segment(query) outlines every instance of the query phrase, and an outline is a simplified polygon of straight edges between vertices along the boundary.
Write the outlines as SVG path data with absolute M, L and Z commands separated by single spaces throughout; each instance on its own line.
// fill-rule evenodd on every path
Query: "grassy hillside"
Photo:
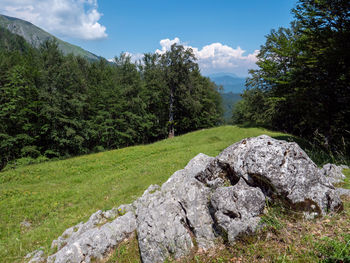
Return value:
M 100 59 L 98 56 L 79 47 L 66 42 L 59 39 L 38 27 L 26 21 L 19 19 L 2 15 L 0 15 L 0 26 L 7 29 L 14 34 L 21 36 L 31 45 L 37 48 L 43 43 L 48 40 L 56 39 L 59 47 L 61 51 L 65 54 L 69 54 L 71 53 L 75 55 L 84 57 L 89 60 L 96 60 Z
M 161 184 L 175 171 L 183 168 L 191 158 L 200 152 L 214 156 L 231 144 L 244 138 L 264 134 L 278 136 L 283 135 L 256 128 L 239 128 L 232 125 L 195 132 L 169 140 L 165 140 L 149 145 L 132 147 L 59 161 L 55 161 L 23 167 L 0 173 L 0 256 L 1 262 L 17 262 L 27 253 L 41 246 L 48 250 L 52 240 L 62 234 L 65 229 L 83 220 L 87 220 L 90 215 L 100 209 L 109 209 L 120 204 L 132 202 L 151 184 Z M 29 229 L 22 228 L 20 224 L 24 219 L 32 224 Z
M 42 246 L 48 252 L 53 239 L 57 238 L 65 229 L 82 221 L 86 221 L 90 215 L 100 209 L 105 210 L 124 203 L 129 203 L 136 199 L 151 184 L 161 184 L 169 178 L 175 171 L 183 168 L 191 158 L 201 152 L 214 157 L 225 148 L 233 143 L 245 138 L 265 134 L 278 138 L 293 138 L 284 134 L 269 131 L 257 128 L 242 128 L 234 126 L 224 126 L 216 128 L 198 131 L 152 144 L 131 147 L 58 161 L 54 161 L 22 167 L 0 173 L 0 262 L 19 262 L 28 253 Z M 128 244 L 121 244 L 113 258 L 124 258 L 126 262 L 135 262 L 130 259 L 137 259 L 135 252 L 137 244 L 134 238 Z M 230 255 L 230 250 L 224 250 L 218 254 L 202 255 L 203 263 L 213 257 L 229 259 Z M 246 248 L 242 244 L 241 252 L 246 253 L 248 248 L 253 251 L 253 244 Z M 31 222 L 30 228 L 20 226 L 23 221 Z M 196 257 L 189 260 L 196 263 Z

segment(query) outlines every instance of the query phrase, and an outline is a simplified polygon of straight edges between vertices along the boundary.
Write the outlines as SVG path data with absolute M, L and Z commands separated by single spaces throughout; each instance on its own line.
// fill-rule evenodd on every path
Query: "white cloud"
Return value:
M 126 55 L 131 57 L 131 61 L 136 62 L 137 62 L 143 59 L 144 55 L 145 54 L 139 53 L 133 53 L 125 52 Z
M 215 43 L 205 46 L 201 49 L 194 47 L 181 43 L 180 39 L 176 37 L 172 40 L 168 39 L 164 39 L 160 41 L 161 49 L 156 50 L 157 53 L 162 54 L 169 50 L 172 44 L 183 44 L 185 48 L 190 48 L 193 50 L 202 73 L 207 74 L 217 73 L 221 72 L 234 73 L 241 76 L 246 76 L 249 69 L 257 68 L 256 63 L 257 59 L 256 57 L 260 50 L 255 50 L 252 54 L 244 55 L 246 51 L 240 48 L 242 47 L 233 48 L 229 46 L 219 43 Z
M 140 53 L 135 53 L 123 52 L 125 55 L 130 57 L 132 63 L 133 61 L 133 63 L 141 61 L 141 63 L 144 56 L 144 54 Z M 108 58 L 110 59 L 106 59 L 110 62 L 114 63 L 116 61 L 115 58 Z
M 98 39 L 107 37 L 106 31 L 106 27 L 102 25 L 98 22 L 103 14 L 98 12 L 98 7 L 97 0 L 1 0 L 0 13 L 26 20 L 44 29 L 49 32 L 60 36 L 64 36 L 89 40 Z
M 170 50 L 171 46 L 174 44 L 180 44 L 180 39 L 176 37 L 172 40 L 168 39 L 164 39 L 160 41 L 160 44 L 162 48 L 161 50 L 157 49 L 156 52 L 156 53 L 163 54 L 167 51 Z

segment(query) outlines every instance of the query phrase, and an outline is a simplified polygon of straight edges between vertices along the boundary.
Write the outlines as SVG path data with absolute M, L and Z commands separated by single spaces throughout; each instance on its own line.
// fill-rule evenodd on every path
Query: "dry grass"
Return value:
M 193 262 L 235 262 L 239 263 L 250 262 L 350 262 L 343 260 L 341 256 L 333 255 L 337 249 L 343 252 L 344 255 L 350 257 L 350 250 L 349 245 L 350 235 L 350 198 L 341 197 L 345 204 L 345 208 L 342 212 L 311 220 L 304 220 L 300 214 L 284 210 L 278 207 L 269 208 L 267 214 L 263 216 L 267 223 L 265 227 L 253 236 L 247 237 L 237 241 L 234 245 L 228 246 L 222 244 L 212 250 L 202 253 L 197 253 L 181 261 L 182 263 Z M 326 251 L 327 246 L 329 251 Z
M 253 236 L 238 240 L 234 245 L 228 246 L 220 242 L 215 248 L 205 252 L 201 251 L 193 251 L 189 257 L 179 260 L 166 262 L 193 263 L 213 263 L 234 262 L 236 263 L 285 262 L 350 262 L 346 260 L 342 260 L 335 255 L 336 251 L 343 250 L 345 256 L 350 256 L 350 197 L 342 197 L 345 207 L 344 211 L 326 216 L 322 218 L 318 218 L 311 220 L 305 220 L 300 213 L 297 213 L 276 207 L 267 208 L 267 212 L 263 217 L 266 226 Z M 132 235 L 129 239 L 121 243 L 113 253 L 111 257 L 107 263 L 115 263 L 119 262 L 140 263 L 139 250 L 136 235 Z
M 111 254 L 111 255 L 106 263 L 141 263 L 140 256 L 140 255 L 136 233 L 133 233 L 129 238 L 125 240 L 121 243 L 118 246 Z

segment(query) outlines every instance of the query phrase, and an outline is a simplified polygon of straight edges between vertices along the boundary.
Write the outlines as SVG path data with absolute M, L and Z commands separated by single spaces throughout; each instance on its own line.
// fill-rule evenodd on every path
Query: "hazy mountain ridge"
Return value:
M 224 111 L 224 118 L 225 122 L 230 123 L 232 116 L 232 112 L 235 105 L 238 101 L 242 100 L 241 94 L 242 94 L 245 88 L 245 78 L 242 78 L 230 73 L 217 73 L 208 76 L 217 86 L 222 86 L 223 90 L 220 91 L 222 99 Z
M 245 88 L 245 78 L 243 78 L 230 74 L 222 73 L 224 74 L 217 74 L 209 75 L 209 78 L 218 85 L 223 87 L 223 93 L 230 93 L 228 92 L 237 93 L 242 93 Z
M 56 39 L 59 49 L 65 54 L 69 54 L 71 53 L 78 56 L 81 56 L 89 60 L 99 60 L 101 57 L 98 56 L 77 46 L 71 44 L 61 40 L 38 27 L 27 21 L 20 19 L 3 15 L 0 14 L 0 27 L 6 28 L 10 32 L 23 37 L 28 43 L 34 47 L 38 48 L 41 44 L 48 40 Z

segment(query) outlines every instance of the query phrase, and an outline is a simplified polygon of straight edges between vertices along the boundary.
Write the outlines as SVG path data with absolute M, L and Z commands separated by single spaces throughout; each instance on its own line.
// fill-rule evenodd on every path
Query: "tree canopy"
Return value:
M 300 0 L 293 11 L 295 19 L 289 28 L 281 28 L 272 31 L 266 38 L 266 42 L 261 48 L 258 58 L 258 70 L 250 70 L 250 76 L 247 80 L 247 88 L 243 95 L 243 99 L 234 110 L 233 118 L 236 123 L 249 122 L 292 133 L 317 142 L 331 152 L 350 156 L 350 41 L 350 2 L 346 0 Z
M 179 45 L 173 45 L 169 51 L 162 55 L 156 54 L 146 54 L 142 60 L 136 63 L 132 62 L 130 57 L 125 54 L 116 57 L 113 64 L 103 60 L 92 62 L 72 55 L 64 56 L 59 50 L 56 42 L 48 41 L 39 50 L 29 47 L 23 39 L 3 30 L 0 37 L 0 171 L 9 161 L 21 158 L 43 158 L 64 157 L 152 142 L 167 137 L 170 130 L 179 134 L 198 129 L 218 125 L 222 120 L 221 98 L 214 83 L 200 74 L 192 52 Z M 171 122 L 168 118 L 173 115 Z

